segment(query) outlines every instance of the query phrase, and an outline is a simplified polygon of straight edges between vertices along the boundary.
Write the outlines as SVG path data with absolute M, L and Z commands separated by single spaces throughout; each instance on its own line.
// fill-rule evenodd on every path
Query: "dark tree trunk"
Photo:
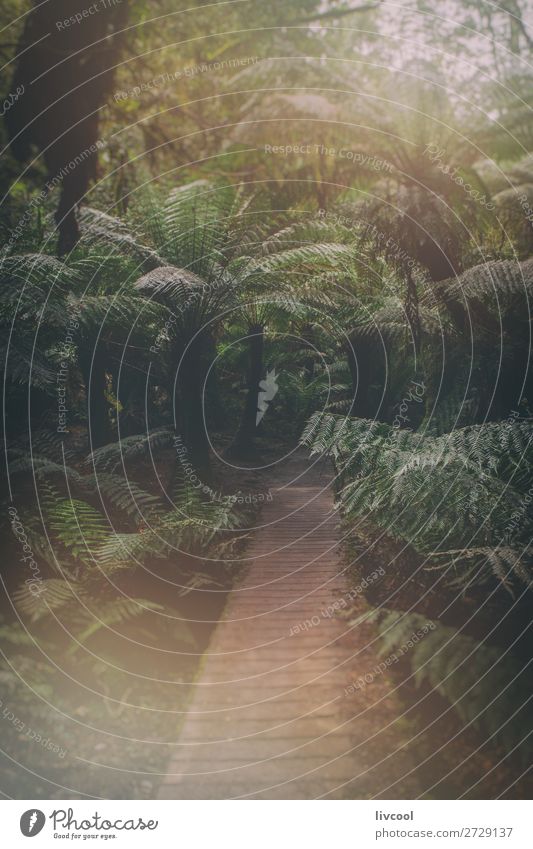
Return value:
M 307 342 L 310 350 L 310 355 L 304 359 L 304 369 L 306 381 L 309 382 L 313 379 L 316 353 L 315 346 L 315 335 L 314 329 L 311 324 L 306 324 L 302 330 L 301 335 L 302 339 Z
M 359 336 L 351 339 L 346 349 L 348 366 L 350 371 L 352 381 L 353 397 L 350 414 L 360 418 L 372 418 L 376 411 L 372 409 L 369 397 L 369 390 L 377 369 L 377 357 L 376 346 L 372 339 Z
M 107 386 L 107 379 L 106 358 L 104 352 L 97 348 L 93 353 L 80 355 L 80 367 L 85 385 L 89 452 L 112 441 L 112 434 L 109 416 L 109 404 L 105 397 Z
M 203 392 L 206 373 L 206 352 L 208 348 L 208 341 L 200 335 L 189 347 L 180 364 L 178 404 L 182 433 L 189 455 L 189 460 L 194 467 L 196 473 L 205 484 L 211 480 L 211 474 L 209 454 L 209 441 L 206 427 Z
M 77 209 L 87 190 L 91 176 L 93 176 L 93 168 L 89 164 L 86 168 L 79 165 L 75 172 L 65 175 L 62 181 L 60 199 L 55 215 L 55 220 L 58 231 L 57 253 L 60 257 L 69 253 L 76 245 L 80 237 L 80 232 L 77 217 Z
M 151 385 L 147 385 L 147 379 L 136 369 L 125 360 L 120 369 L 115 362 L 111 369 L 114 392 L 121 409 L 117 409 L 117 429 L 121 439 L 144 431 L 155 425 L 150 420 L 149 413 L 154 408 L 145 400 L 150 398 Z M 152 377 L 150 383 L 154 383 Z
M 239 454 L 245 455 L 253 452 L 255 438 L 257 434 L 257 426 L 256 421 L 258 409 L 259 384 L 263 377 L 264 335 L 264 328 L 260 325 L 249 328 L 249 362 L 246 398 L 240 425 L 232 447 L 232 451 Z
M 415 355 L 418 357 L 420 352 L 421 338 L 421 332 L 419 308 L 418 294 L 415 281 L 412 274 L 411 270 L 407 268 L 406 275 L 406 297 L 405 306 L 407 318 L 411 331 Z
M 190 460 L 203 482 L 207 482 L 211 478 L 209 454 L 209 445 L 204 417 L 201 389 L 201 375 L 192 370 L 184 382 L 182 395 L 183 401 L 184 438 L 189 451 Z
M 61 194 L 56 216 L 59 234 L 58 251 L 60 255 L 70 250 L 79 238 L 76 210 L 96 172 L 97 152 L 106 143 L 99 139 L 99 114 L 112 88 L 114 73 L 124 42 L 123 31 L 127 23 L 131 4 L 125 1 L 100 8 L 99 14 L 83 15 L 88 5 L 85 0 L 54 0 L 48 3 L 34 0 L 34 7 L 27 16 L 19 43 L 11 91 L 21 90 L 21 95 L 6 114 L 11 149 L 15 157 L 22 162 L 32 159 L 34 146 L 41 150 L 49 175 L 47 191 L 59 184 Z M 79 24 L 66 26 L 60 24 L 75 15 L 81 15 Z
M 222 396 L 218 370 L 215 362 L 217 355 L 215 339 L 211 336 L 207 345 L 208 351 L 208 359 L 210 370 L 209 375 L 209 379 L 206 386 L 206 400 L 207 406 L 206 415 L 209 415 L 208 421 L 213 430 L 218 431 L 222 431 L 226 425 L 227 419 L 224 409 L 224 405 Z

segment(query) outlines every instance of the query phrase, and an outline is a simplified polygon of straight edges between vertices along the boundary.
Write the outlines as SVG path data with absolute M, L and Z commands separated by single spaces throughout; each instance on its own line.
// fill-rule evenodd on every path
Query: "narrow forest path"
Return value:
M 338 521 L 330 485 L 332 472 L 322 461 L 313 463 L 301 452 L 288 461 L 272 482 L 273 501 L 265 504 L 246 554 L 250 564 L 242 581 L 231 593 L 222 619 L 216 628 L 193 690 L 192 702 L 159 793 L 160 798 L 184 799 L 261 798 L 309 799 L 318 797 L 333 798 L 414 798 L 417 782 L 407 777 L 413 765 L 393 721 L 402 711 L 388 676 L 380 675 L 366 688 L 346 693 L 349 684 L 379 663 L 374 628 L 366 623 L 351 630 L 347 622 L 330 613 L 335 602 L 348 597 L 351 587 L 340 555 Z M 365 600 L 358 598 L 363 613 Z

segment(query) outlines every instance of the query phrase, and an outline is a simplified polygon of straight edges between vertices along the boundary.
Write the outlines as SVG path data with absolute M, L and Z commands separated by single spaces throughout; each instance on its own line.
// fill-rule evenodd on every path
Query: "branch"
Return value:
M 293 24 L 294 25 L 309 23 L 320 20 L 345 16 L 349 14 L 374 10 L 380 7 L 382 0 L 377 0 L 375 2 L 352 8 L 338 9 L 332 9 L 325 12 L 301 19 Z

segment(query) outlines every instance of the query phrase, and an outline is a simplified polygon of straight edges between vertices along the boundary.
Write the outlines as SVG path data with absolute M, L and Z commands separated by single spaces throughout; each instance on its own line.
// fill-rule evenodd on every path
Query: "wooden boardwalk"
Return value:
M 265 505 L 248 551 L 250 564 L 243 580 L 230 595 L 223 618 L 214 632 L 177 745 L 159 792 L 160 798 L 191 799 L 253 798 L 257 799 L 372 798 L 399 782 L 389 797 L 401 798 L 401 779 L 409 767 L 409 758 L 399 749 L 397 735 L 388 725 L 401 710 L 391 694 L 376 715 L 372 702 L 383 698 L 385 681 L 374 682 L 373 686 L 346 696 L 344 688 L 378 662 L 368 625 L 349 631 L 346 622 L 331 614 L 331 606 L 348 595 L 350 585 L 342 572 L 336 515 L 330 486 L 331 471 L 321 462 L 314 465 L 299 453 L 277 473 L 272 502 Z M 413 797 L 413 784 L 405 782 L 405 798 Z

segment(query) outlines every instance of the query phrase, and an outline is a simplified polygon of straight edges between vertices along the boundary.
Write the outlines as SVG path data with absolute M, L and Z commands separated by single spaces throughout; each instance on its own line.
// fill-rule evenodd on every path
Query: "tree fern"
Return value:
M 43 286 L 50 289 L 52 285 L 68 287 L 76 283 L 78 279 L 76 271 L 60 260 L 53 256 L 41 252 L 37 253 L 30 253 L 5 255 L 0 258 L 0 282 L 7 284 L 16 282 L 23 283 L 27 288 L 38 287 L 41 291 Z
M 284 250 L 256 260 L 255 264 L 258 270 L 269 273 L 280 272 L 297 268 L 306 271 L 316 271 L 318 265 L 333 267 L 340 265 L 348 267 L 353 265 L 355 253 L 353 247 L 335 244 L 322 243 L 320 244 L 306 244 Z
M 21 614 L 28 617 L 33 623 L 50 622 L 57 618 L 71 634 L 72 638 L 66 653 L 68 657 L 77 655 L 82 647 L 99 631 L 106 629 L 116 633 L 116 628 L 150 612 L 160 613 L 174 617 L 174 628 L 183 644 L 194 645 L 194 640 L 190 631 L 185 622 L 174 613 L 160 605 L 144 598 L 132 598 L 119 595 L 100 595 L 95 584 L 84 580 L 50 578 L 42 582 L 39 594 L 31 593 L 27 587 L 23 587 L 14 593 L 14 602 Z
M 109 503 L 127 515 L 135 517 L 160 513 L 163 508 L 162 499 L 145 490 L 126 475 L 109 472 L 105 469 L 113 457 L 115 467 L 119 467 L 120 449 L 119 444 L 113 444 L 113 452 L 108 445 L 104 447 L 103 456 L 108 462 L 101 461 L 105 470 L 97 469 L 94 474 L 80 472 L 75 468 L 63 462 L 57 462 L 44 455 L 29 455 L 27 449 L 10 449 L 8 453 L 10 475 L 30 473 L 39 480 L 38 490 L 42 490 L 51 480 L 68 483 L 69 491 L 76 493 L 89 493 Z M 56 502 L 51 502 L 50 509 L 54 508 Z
M 56 475 L 63 479 L 67 478 L 74 484 L 84 485 L 84 476 L 71 466 L 66 465 L 52 460 L 45 456 L 37 455 L 29 455 L 27 449 L 14 448 L 8 451 L 9 469 L 10 475 L 23 474 L 32 474 L 38 478 L 47 479 Z
M 144 271 L 162 265 L 164 261 L 155 251 L 138 240 L 133 236 L 125 223 L 118 219 L 91 207 L 82 206 L 80 210 L 81 239 L 80 243 L 81 247 L 90 247 L 95 246 L 101 248 L 105 247 L 126 256 L 130 256 L 136 260 Z
M 230 248 L 230 243 L 236 238 L 232 234 L 235 230 L 235 219 L 238 215 L 239 205 L 235 189 L 231 186 L 218 187 L 202 180 L 173 189 L 165 199 L 157 190 L 151 189 L 142 193 L 132 213 L 132 220 L 140 231 L 144 232 L 168 263 L 195 273 L 208 281 L 223 264 L 225 254 Z
M 102 544 L 109 534 L 109 524 L 104 518 L 101 513 L 86 502 L 79 499 L 63 499 L 48 507 L 49 526 L 61 544 L 71 552 L 74 557 L 83 561 L 91 561 L 94 548 Z
M 511 516 L 523 514 L 516 541 L 525 540 L 532 527 L 531 517 L 524 510 L 524 493 L 531 475 L 533 430 L 531 421 L 499 422 L 459 429 L 436 438 L 374 422 L 322 413 L 312 416 L 302 436 L 302 443 L 311 447 L 311 451 L 332 457 L 341 476 L 340 501 L 346 516 L 368 516 L 393 534 L 408 540 L 422 552 L 427 554 L 461 547 L 465 549 L 508 546 L 506 540 Z M 526 567 L 513 565 L 511 573 L 522 579 L 528 575 Z M 464 563 L 465 581 L 472 579 L 471 563 Z M 492 559 L 493 572 L 501 581 L 501 573 L 495 572 L 497 560 Z
M 477 640 L 451 627 L 418 614 L 406 614 L 401 611 L 380 609 L 371 614 L 369 618 L 377 622 L 382 641 L 381 654 L 387 656 L 398 652 L 409 661 L 416 684 L 426 683 L 448 701 L 464 723 L 476 726 L 486 739 L 493 739 L 510 751 L 517 746 L 524 759 L 529 758 L 533 749 L 531 734 L 533 728 L 528 666 L 509 652 Z M 415 642 L 412 635 L 429 623 L 434 626 Z
M 167 558 L 181 552 L 188 555 L 194 555 L 199 559 L 231 557 L 231 553 L 239 540 L 238 530 L 243 520 L 231 503 L 202 502 L 196 493 L 185 487 L 174 509 L 161 514 L 148 526 L 135 533 L 113 533 L 101 546 L 98 552 L 98 558 L 105 565 L 131 565 L 155 558 Z M 176 499 L 176 488 L 173 495 Z
M 167 199 L 164 209 L 166 227 L 170 240 L 167 248 L 183 265 L 208 279 L 212 276 L 214 269 L 222 264 L 226 252 L 231 249 L 231 241 L 235 245 L 237 240 L 235 217 L 239 208 L 236 192 L 233 186 L 213 186 L 203 180 L 173 189 Z
M 115 507 L 129 516 L 140 517 L 158 515 L 163 508 L 161 499 L 143 489 L 134 481 L 125 476 L 99 472 L 93 476 L 89 476 L 86 482 L 87 488 L 97 491 L 100 497 L 108 501 Z
M 442 284 L 441 289 L 445 300 L 468 300 L 474 298 L 504 298 L 511 295 L 525 293 L 530 295 L 533 291 L 533 265 L 530 261 L 521 263 L 504 260 L 484 263 L 473 267 L 464 272 L 454 281 Z
M 121 438 L 119 442 L 108 444 L 97 449 L 90 454 L 86 462 L 93 465 L 98 469 L 114 470 L 125 460 L 137 457 L 152 455 L 171 446 L 176 432 L 171 428 L 167 426 L 153 429 L 143 433 Z
M 447 583 L 451 586 L 466 590 L 472 583 L 486 583 L 491 579 L 495 579 L 514 597 L 515 581 L 531 587 L 533 580 L 533 558 L 530 551 L 516 548 L 506 545 L 501 545 L 495 548 L 487 547 L 460 549 L 436 552 L 431 559 L 434 565 L 425 567 L 429 570 L 433 569 L 447 572 Z

